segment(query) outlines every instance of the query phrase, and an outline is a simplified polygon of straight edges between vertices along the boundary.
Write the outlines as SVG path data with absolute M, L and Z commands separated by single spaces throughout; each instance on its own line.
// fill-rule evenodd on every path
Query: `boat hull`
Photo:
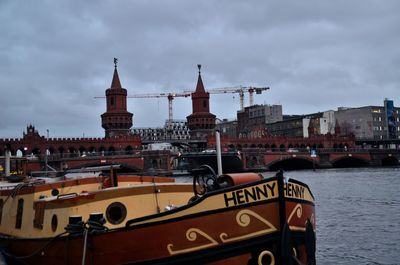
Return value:
M 272 264 L 283 264 L 282 256 L 285 250 L 295 254 L 296 259 L 305 263 L 310 260 L 306 242 L 307 222 L 311 225 L 313 234 L 315 228 L 314 203 L 306 198 L 280 197 L 278 179 L 272 178 L 255 183 L 237 186 L 208 194 L 194 202 L 175 210 L 134 220 L 128 221 L 125 227 L 112 230 L 94 231 L 89 228 L 74 235 L 63 235 L 55 238 L 33 239 L 14 238 L 6 240 L 4 252 L 12 264 L 43 264 L 84 264 L 114 264 Z M 285 216 L 281 219 L 282 203 Z M 286 220 L 283 224 L 282 219 Z

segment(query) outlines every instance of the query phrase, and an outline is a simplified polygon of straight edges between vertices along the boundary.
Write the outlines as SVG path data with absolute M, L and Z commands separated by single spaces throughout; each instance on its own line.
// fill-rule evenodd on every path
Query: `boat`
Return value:
M 115 164 L 108 171 L 88 169 L 86 173 L 77 172 L 51 178 L 26 178 L 21 182 L 0 182 L 0 240 L 1 252 L 9 264 L 143 264 L 207 264 L 211 265 L 236 264 L 315 264 L 316 234 L 315 199 L 309 187 L 304 183 L 291 179 L 286 179 L 281 171 L 272 177 L 265 178 L 259 173 L 242 173 L 222 174 L 219 158 L 218 174 L 208 165 L 203 165 L 192 171 L 193 183 L 179 183 L 174 178 L 123 174 L 119 174 Z
M 111 170 L 109 175 L 98 174 L 90 177 L 65 178 L 50 183 L 38 179 L 2 187 L 0 193 L 0 239 L 3 255 L 10 264 L 282 264 L 315 264 L 315 226 L 314 197 L 306 184 L 290 179 L 285 181 L 281 172 L 270 178 L 265 178 L 255 173 L 240 173 L 217 176 L 210 167 L 204 166 L 194 172 L 194 183 L 178 183 L 172 178 L 146 176 L 118 175 Z

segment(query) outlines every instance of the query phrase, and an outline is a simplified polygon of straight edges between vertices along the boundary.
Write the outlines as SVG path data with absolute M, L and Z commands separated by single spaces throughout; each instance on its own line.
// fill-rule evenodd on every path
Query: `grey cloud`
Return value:
M 103 135 L 99 116 L 106 110 L 104 100 L 93 100 L 94 96 L 104 95 L 104 90 L 110 86 L 113 68 L 112 58 L 118 56 L 120 79 L 129 94 L 182 91 L 195 88 L 197 77 L 196 63 L 203 63 L 203 78 L 206 88 L 245 85 L 271 86 L 271 90 L 255 97 L 256 103 L 282 103 L 284 112 L 289 114 L 315 112 L 345 106 L 381 105 L 385 97 L 392 98 L 399 105 L 400 37 L 398 33 L 400 3 L 396 1 L 344 1 L 187 1 L 179 0 L 163 1 L 15 1 L 0 1 L 0 90 L 3 95 L 0 99 L 0 137 L 19 136 L 27 124 L 32 123 L 43 132 L 48 128 L 59 136 Z M 143 100 L 129 99 L 128 108 L 134 115 L 134 127 L 162 126 L 167 115 L 167 100 Z M 239 105 L 237 95 L 211 95 L 211 110 L 220 118 L 234 118 Z M 184 119 L 191 111 L 191 100 L 176 98 L 174 117 Z

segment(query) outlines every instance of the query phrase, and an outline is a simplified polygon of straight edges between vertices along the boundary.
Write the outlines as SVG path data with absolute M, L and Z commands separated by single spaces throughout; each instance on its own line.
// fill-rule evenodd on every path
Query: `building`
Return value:
M 132 125 L 132 118 L 133 114 L 127 111 L 127 104 L 126 100 L 127 90 L 122 87 L 120 82 L 116 65 L 118 60 L 114 59 L 114 72 L 110 88 L 106 89 L 106 112 L 101 115 L 102 121 L 102 126 L 105 130 L 105 138 L 90 138 L 86 137 L 72 138 L 63 138 L 51 137 L 40 135 L 33 125 L 28 125 L 24 133 L 22 138 L 0 139 L 0 145 L 5 147 L 10 150 L 12 155 L 19 155 L 23 156 L 32 155 L 36 157 L 46 154 L 56 154 L 61 157 L 75 157 L 94 153 L 109 154 L 129 154 L 136 150 L 140 150 L 142 146 L 140 137 L 131 133 L 130 128 Z M 4 150 L 0 148 L 0 156 L 4 154 Z
M 304 125 L 305 127 L 304 120 L 305 116 L 301 115 L 285 115 L 283 120 L 274 123 L 266 124 L 265 126 L 266 134 L 270 136 L 278 136 L 299 137 L 304 137 Z
M 192 114 L 187 117 L 187 125 L 190 130 L 191 137 L 197 139 L 205 139 L 208 135 L 212 133 L 215 128 L 215 124 L 216 116 L 210 112 L 209 101 L 209 93 L 205 91 L 205 90 L 201 76 L 201 65 L 198 65 L 199 71 L 198 75 L 198 79 L 195 92 L 191 93 L 192 103 Z
M 248 107 L 245 107 L 243 111 L 237 111 L 237 122 L 238 126 L 237 130 L 238 134 L 237 136 L 241 137 L 245 135 L 249 135 L 253 130 L 263 128 L 268 124 L 282 121 L 283 119 L 282 109 L 282 105 L 253 105 Z
M 335 117 L 340 128 L 341 134 L 346 135 L 352 134 L 355 135 L 356 139 L 373 139 L 377 140 L 390 139 L 400 139 L 400 108 L 394 106 L 393 100 L 384 99 L 384 106 L 367 106 L 356 108 L 348 108 L 340 107 L 335 113 Z
M 314 135 L 318 135 L 335 134 L 335 118 L 334 111 L 330 110 L 329 111 L 321 112 L 323 113 L 312 114 L 303 118 L 303 137 L 308 137 Z
M 322 112 L 304 115 L 284 115 L 283 120 L 278 122 L 272 123 L 266 125 L 266 132 L 268 135 L 275 136 L 300 137 L 308 138 L 308 137 L 316 135 L 320 135 L 335 134 L 335 120 L 334 111 L 326 111 Z
M 163 127 L 147 128 L 132 128 L 131 133 L 139 136 L 143 142 L 149 141 L 149 142 L 153 141 L 158 142 L 174 140 L 190 140 L 190 131 L 185 120 L 176 120 L 170 121 L 168 119 Z
M 114 71 L 111 87 L 105 91 L 106 99 L 106 112 L 101 115 L 102 126 L 105 130 L 105 137 L 109 137 L 126 136 L 130 134 L 130 129 L 132 126 L 132 120 L 133 114 L 127 111 L 127 90 L 121 86 L 117 69 L 117 60 L 118 59 L 114 58 L 114 62 L 115 66 Z
M 237 121 L 235 120 L 230 121 L 227 119 L 219 120 L 218 118 L 216 124 L 216 129 L 220 131 L 221 134 L 231 138 L 236 138 L 237 136 Z

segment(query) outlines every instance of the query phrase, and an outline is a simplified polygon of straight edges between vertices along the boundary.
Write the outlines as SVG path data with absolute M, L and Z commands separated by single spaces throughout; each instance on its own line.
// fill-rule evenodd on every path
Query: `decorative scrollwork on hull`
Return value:
M 304 227 L 290 225 L 290 223 L 294 216 L 296 215 L 299 220 L 303 215 L 303 209 L 301 204 L 297 204 L 294 208 L 289 216 L 288 221 L 289 226 L 291 230 L 298 231 L 304 231 L 306 230 L 305 226 L 306 228 L 307 221 L 304 222 Z M 309 219 L 315 230 L 315 217 L 314 213 L 312 213 Z
M 236 221 L 240 226 L 245 227 L 249 226 L 253 217 L 256 220 L 260 221 L 266 225 L 266 228 L 262 230 L 257 231 L 247 234 L 240 236 L 229 238 L 227 237 L 229 237 L 227 233 L 222 233 L 220 234 L 220 238 L 223 243 L 235 241 L 249 238 L 260 235 L 267 234 L 277 231 L 277 228 L 273 226 L 270 222 L 265 219 L 258 214 L 250 210 L 245 209 L 237 213 L 236 217 Z
M 169 250 L 170 255 L 174 255 L 184 253 L 190 252 L 207 248 L 209 247 L 218 245 L 219 243 L 210 236 L 201 230 L 197 228 L 191 228 L 186 231 L 186 239 L 189 241 L 194 242 L 197 240 L 198 234 L 209 241 L 209 243 L 190 248 L 178 250 L 173 250 L 173 244 L 168 244 L 167 246 L 168 252 Z

